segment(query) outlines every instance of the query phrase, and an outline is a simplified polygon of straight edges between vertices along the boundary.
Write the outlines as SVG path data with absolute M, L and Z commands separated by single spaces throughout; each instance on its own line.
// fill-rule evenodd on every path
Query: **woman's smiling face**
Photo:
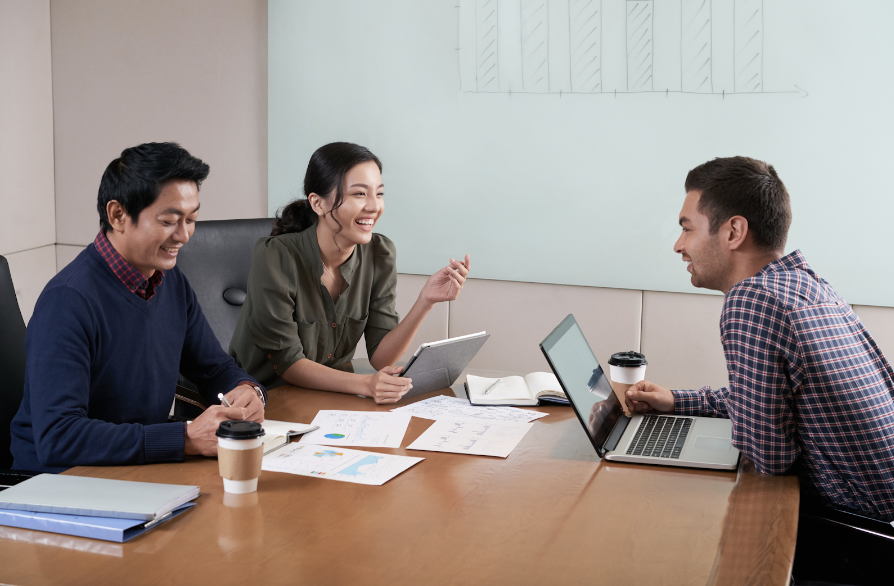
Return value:
M 379 169 L 375 161 L 367 161 L 356 165 L 346 172 L 342 184 L 344 197 L 341 205 L 329 214 L 335 195 L 334 191 L 324 200 L 320 198 L 314 207 L 318 214 L 322 211 L 321 222 L 340 240 L 349 246 L 371 242 L 373 228 L 384 211 L 384 187 Z

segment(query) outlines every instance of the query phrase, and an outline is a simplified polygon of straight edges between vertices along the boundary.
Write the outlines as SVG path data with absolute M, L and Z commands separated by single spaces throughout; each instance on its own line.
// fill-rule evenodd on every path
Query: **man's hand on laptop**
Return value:
M 675 408 L 675 402 L 674 397 L 670 390 L 659 386 L 645 380 L 632 385 L 626 392 L 626 403 L 631 412 L 636 413 L 654 412 L 667 413 L 673 413 Z

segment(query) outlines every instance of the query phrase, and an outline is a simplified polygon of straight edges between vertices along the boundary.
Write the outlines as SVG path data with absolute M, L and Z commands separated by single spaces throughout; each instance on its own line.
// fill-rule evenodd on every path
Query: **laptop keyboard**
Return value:
M 689 418 L 646 415 L 641 422 L 626 454 L 631 455 L 678 459 L 691 427 L 693 419 Z

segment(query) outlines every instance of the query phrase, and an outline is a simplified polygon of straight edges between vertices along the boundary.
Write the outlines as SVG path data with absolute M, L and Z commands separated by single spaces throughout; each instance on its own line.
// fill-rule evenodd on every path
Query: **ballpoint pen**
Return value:
M 489 392 L 499 384 L 502 382 L 502 378 L 498 379 L 493 383 L 485 390 L 483 394 L 485 395 L 489 394 Z
M 228 408 L 232 407 L 232 406 L 227 400 L 224 396 L 223 393 L 219 393 L 218 396 L 219 400 L 221 401 L 222 405 Z

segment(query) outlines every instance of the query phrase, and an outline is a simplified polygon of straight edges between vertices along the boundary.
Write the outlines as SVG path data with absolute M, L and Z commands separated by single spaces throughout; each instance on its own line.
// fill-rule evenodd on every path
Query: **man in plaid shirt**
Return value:
M 782 256 L 791 217 L 788 193 L 772 166 L 752 159 L 738 157 L 712 160 L 690 171 L 686 181 L 686 195 L 679 221 L 683 231 L 674 248 L 686 263 L 693 285 L 726 293 L 720 322 L 721 336 L 729 373 L 729 388 L 672 391 L 643 380 L 628 391 L 628 405 L 635 411 L 653 410 L 687 415 L 731 418 L 734 446 L 753 461 L 758 471 L 768 474 L 799 473 L 803 491 L 829 505 L 888 521 L 894 520 L 894 372 L 879 347 L 843 298 L 811 269 L 801 251 Z

